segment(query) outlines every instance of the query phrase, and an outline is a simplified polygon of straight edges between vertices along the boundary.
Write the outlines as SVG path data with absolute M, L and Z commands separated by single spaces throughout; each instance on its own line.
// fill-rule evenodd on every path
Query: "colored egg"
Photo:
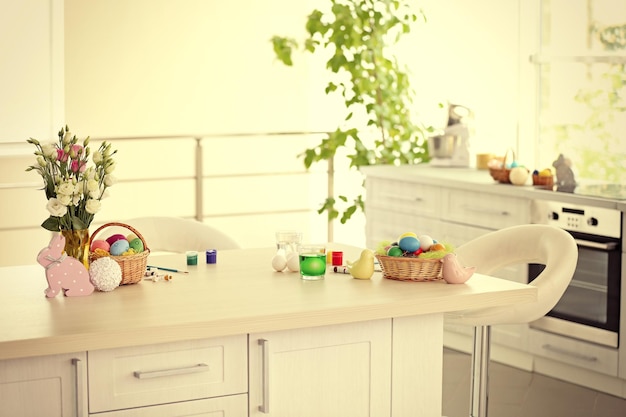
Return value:
M 434 241 L 430 236 L 426 235 L 422 235 L 418 237 L 418 238 L 420 242 L 420 248 L 424 250 L 424 251 L 428 251 L 430 248 L 434 243 Z
M 403 251 L 410 252 L 414 252 L 420 248 L 420 242 L 417 237 L 411 236 L 404 236 L 399 239 L 399 246 Z
M 138 237 L 135 233 L 131 233 L 129 234 L 125 237 L 127 241 L 131 242 Z
M 399 257 L 403 255 L 403 251 L 397 246 L 391 246 L 387 252 L 387 255 L 390 256 Z
M 144 245 L 141 239 L 140 239 L 136 237 L 131 241 L 129 241 L 129 244 L 130 248 L 134 249 L 135 253 L 140 253 L 144 251 Z
M 116 241 L 121 240 L 126 240 L 126 238 L 124 235 L 120 234 L 114 234 L 106 239 L 107 243 L 112 246 Z
M 445 250 L 445 246 L 443 244 L 439 243 L 435 243 L 430 247 L 430 251 L 440 251 Z
M 417 256 L 424 252 L 424 251 L 421 247 L 412 254 L 416 256 Z
M 416 233 L 410 232 L 405 232 L 398 237 L 398 241 L 402 240 L 405 237 L 412 237 L 417 238 L 417 237 Z
M 91 252 L 95 252 L 96 249 L 100 249 L 109 252 L 110 247 L 109 243 L 104 240 L 99 239 L 97 240 L 93 240 L 91 244 L 90 249 Z
M 124 238 L 116 241 L 110 246 L 110 254 L 114 256 L 119 256 L 121 255 L 128 250 L 130 246 L 128 241 Z

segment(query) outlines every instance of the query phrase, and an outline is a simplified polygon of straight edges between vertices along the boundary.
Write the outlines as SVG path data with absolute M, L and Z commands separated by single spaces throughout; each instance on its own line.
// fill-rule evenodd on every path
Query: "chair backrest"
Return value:
M 124 221 L 141 233 L 151 251 L 156 252 L 160 251 L 181 253 L 190 250 L 204 251 L 208 249 L 216 249 L 220 250 L 241 248 L 237 242 L 221 231 L 213 227 L 195 220 L 173 217 L 143 217 Z
M 536 302 L 512 306 L 496 307 L 455 312 L 445 315 L 448 320 L 475 326 L 502 324 L 524 323 L 536 320 L 550 311 L 560 299 L 572 279 L 578 259 L 578 248 L 572 236 L 564 230 L 545 225 L 528 224 L 506 228 L 486 234 L 458 247 L 456 251 L 459 261 L 466 266 L 477 266 L 477 273 L 490 274 L 504 267 L 519 264 L 536 263 L 545 265 L 543 272 L 529 284 L 538 287 L 538 298 Z

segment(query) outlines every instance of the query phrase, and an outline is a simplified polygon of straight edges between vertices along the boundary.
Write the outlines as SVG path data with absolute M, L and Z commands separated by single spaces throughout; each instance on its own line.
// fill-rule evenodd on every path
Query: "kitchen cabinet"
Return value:
M 365 322 L 263 333 L 251 334 L 249 338 L 250 366 L 250 416 L 299 417 L 335 416 L 358 417 L 367 415 L 376 416 L 391 416 L 391 366 L 392 320 L 386 319 Z
M 247 393 L 247 339 L 245 335 L 230 337 L 207 339 L 133 347 L 88 351 L 89 367 L 89 413 L 95 413 L 141 407 L 150 407 L 144 411 L 137 411 L 133 416 L 152 416 L 156 413 L 174 415 L 188 408 L 197 408 L 205 412 L 217 405 L 213 402 L 203 402 L 186 405 L 172 406 L 174 410 L 166 411 L 154 406 L 159 404 L 178 403 L 187 401 L 243 394 Z M 242 415 L 236 412 L 225 415 Z
M 464 190 L 454 183 L 449 186 L 437 186 L 421 183 L 418 177 L 392 179 L 377 176 L 376 170 L 368 171 L 366 182 L 367 201 L 366 206 L 366 234 L 368 247 L 375 248 L 381 240 L 393 240 L 402 233 L 412 231 L 418 234 L 427 234 L 436 239 L 458 246 L 491 231 L 511 226 L 530 223 L 530 202 L 528 198 Z M 492 338 L 493 343 L 518 349 L 525 349 L 527 345 L 527 324 L 518 325 L 499 325 L 493 327 Z M 514 265 L 495 272 L 492 275 L 522 283 L 527 281 L 527 265 Z M 472 348 L 469 339 L 473 330 L 467 326 L 446 324 L 446 331 L 468 336 L 462 349 L 468 351 Z
M 0 361 L 0 415 L 16 417 L 82 417 L 87 409 L 87 397 L 86 356 L 85 352 L 5 360 Z

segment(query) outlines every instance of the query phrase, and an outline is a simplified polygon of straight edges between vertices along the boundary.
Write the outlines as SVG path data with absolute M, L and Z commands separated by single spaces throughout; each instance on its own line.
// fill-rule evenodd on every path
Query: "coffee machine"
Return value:
M 470 155 L 469 150 L 469 146 L 471 123 L 473 120 L 473 114 L 471 110 L 465 106 L 454 104 L 449 104 L 447 125 L 440 134 L 432 136 L 428 138 L 429 155 L 431 156 L 430 164 L 433 166 L 448 167 L 469 167 Z

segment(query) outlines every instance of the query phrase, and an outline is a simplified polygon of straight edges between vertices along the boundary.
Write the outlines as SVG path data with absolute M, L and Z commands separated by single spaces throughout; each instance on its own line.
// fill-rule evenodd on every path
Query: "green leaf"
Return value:
M 297 47 L 297 42 L 293 39 L 284 37 L 274 36 L 271 40 L 276 57 L 284 64 L 288 66 L 293 66 L 292 55 L 292 51 L 294 47 Z
M 55 232 L 60 231 L 60 218 L 55 216 L 51 216 L 45 220 L 41 225 L 44 229 Z

